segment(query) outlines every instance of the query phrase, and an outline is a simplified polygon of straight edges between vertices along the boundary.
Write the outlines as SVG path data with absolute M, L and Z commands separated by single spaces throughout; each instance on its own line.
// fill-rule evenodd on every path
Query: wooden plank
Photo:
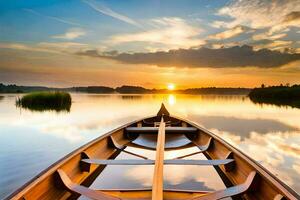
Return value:
M 171 159 L 169 160 L 163 160 L 163 164 L 166 165 L 215 165 L 213 166 L 220 165 L 225 165 L 234 162 L 234 159 L 213 160 L 191 160 L 175 159 Z M 108 165 L 153 165 L 155 164 L 155 160 L 137 160 L 133 159 L 119 160 L 110 160 L 92 159 L 82 159 L 82 162 L 89 163 L 89 164 Z
M 159 129 L 159 127 L 127 127 L 125 130 L 129 133 L 157 133 L 157 132 Z M 199 130 L 197 128 L 193 127 L 165 127 L 165 132 L 168 133 L 172 132 L 173 133 L 195 133 Z
M 111 143 L 114 147 L 115 148 L 125 153 L 138 157 L 144 159 L 148 159 L 148 158 L 138 154 L 134 153 L 130 151 L 125 150 L 126 146 L 125 145 L 121 145 L 112 137 L 114 136 L 109 136 L 109 139 Z
M 135 156 L 146 160 L 149 159 L 147 157 L 134 153 L 130 151 L 128 151 L 124 149 L 123 148 L 122 152 Z
M 77 184 L 72 182 L 72 181 L 68 176 L 62 169 L 58 169 L 57 172 L 59 175 L 61 179 L 61 180 L 67 189 L 78 194 L 83 195 L 91 199 L 98 200 L 120 200 L 120 198 L 113 197 L 103 193 L 100 191 L 96 191 L 83 186 Z
M 189 200 L 216 200 L 234 196 L 245 193 L 251 186 L 251 185 L 253 182 L 256 175 L 256 171 L 252 171 L 248 176 L 245 182 L 241 184 L 222 190 L 211 193 L 204 196 L 193 198 Z
M 156 157 L 154 171 L 153 179 L 152 192 L 152 200 L 162 200 L 163 198 L 163 178 L 164 156 L 165 136 L 165 124 L 163 119 L 162 117 L 158 132 L 157 141 L 156 153 Z
M 182 145 L 174 147 L 165 147 L 165 151 L 167 151 L 178 150 L 192 147 L 196 146 L 191 142 L 183 145 Z M 149 150 L 154 150 L 157 148 L 152 148 L 154 147 L 146 145 L 142 145 L 135 143 L 131 142 L 133 143 L 128 143 L 127 146 L 130 147 L 142 149 Z
M 176 159 L 172 159 L 170 160 L 165 160 L 164 163 L 166 165 L 213 165 L 213 166 L 229 164 L 230 163 L 235 161 L 232 159 L 214 160 L 190 160 Z
M 83 159 L 82 162 L 90 163 L 90 164 L 107 165 L 154 165 L 155 163 L 155 161 L 153 160 L 138 160 L 134 159 L 118 160 L 110 160 L 92 159 Z

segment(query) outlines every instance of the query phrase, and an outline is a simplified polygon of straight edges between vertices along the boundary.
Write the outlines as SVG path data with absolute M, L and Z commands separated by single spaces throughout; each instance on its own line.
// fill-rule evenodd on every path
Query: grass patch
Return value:
M 44 111 L 53 110 L 58 112 L 62 111 L 66 111 L 69 112 L 71 107 L 72 100 L 70 94 L 65 92 L 34 92 L 23 96 L 22 98 L 18 98 L 16 101 L 16 105 L 23 108 L 29 109 L 35 111 Z

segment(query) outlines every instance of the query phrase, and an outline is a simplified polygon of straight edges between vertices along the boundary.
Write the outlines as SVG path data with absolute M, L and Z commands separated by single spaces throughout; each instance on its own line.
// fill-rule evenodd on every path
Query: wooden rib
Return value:
M 191 142 L 180 146 L 172 147 L 165 147 L 165 151 L 179 150 L 181 149 L 193 147 L 196 145 Z M 132 143 L 128 143 L 127 146 L 130 147 L 142 149 L 149 150 L 155 150 L 157 149 L 149 146 L 146 146 L 134 143 L 130 142 Z
M 62 169 L 58 169 L 57 172 L 59 175 L 61 180 L 67 189 L 78 194 L 83 195 L 91 199 L 98 200 L 120 200 L 120 198 L 113 197 L 105 194 L 99 191 L 96 191 L 83 186 L 77 184 L 72 182 L 70 178 L 68 176 Z
M 106 165 L 151 165 L 155 164 L 155 161 L 153 160 L 136 160 L 132 159 L 120 160 L 111 160 L 91 159 L 82 159 L 81 161 L 85 163 L 91 164 Z M 170 160 L 165 160 L 164 159 L 163 164 L 168 165 L 215 165 L 213 166 L 220 165 L 225 165 L 234 162 L 234 160 L 233 159 L 213 160 L 190 160 L 176 159 L 172 159 Z
M 286 198 L 282 195 L 281 194 L 277 194 L 274 198 L 274 200 L 287 200 L 287 198 Z
M 130 151 L 128 151 L 124 149 L 123 148 L 122 152 L 135 156 L 146 160 L 149 159 L 147 157 L 134 153 Z
M 159 127 L 127 127 L 125 130 L 129 133 L 156 133 L 159 129 Z M 198 129 L 194 127 L 165 127 L 165 132 L 180 133 L 196 133 Z
M 192 153 L 182 156 L 180 156 L 173 159 L 181 159 L 194 155 L 205 152 L 206 151 L 210 148 L 212 142 L 212 138 L 210 138 L 207 143 L 206 145 L 200 146 L 196 144 L 195 144 L 200 150 L 200 151 Z
M 245 182 L 239 185 L 234 186 L 223 190 L 217 191 L 201 197 L 198 197 L 190 199 L 191 200 L 216 200 L 234 196 L 242 194 L 246 192 L 250 187 L 256 175 L 256 171 L 252 171 L 248 176 Z
M 144 159 L 148 159 L 148 158 L 138 154 L 134 153 L 130 151 L 125 150 L 126 146 L 125 145 L 121 145 L 116 142 L 118 141 L 114 141 L 116 140 L 111 136 L 109 137 L 112 145 L 117 149 L 125 153 L 138 157 Z
M 165 136 L 165 124 L 163 118 L 164 117 L 162 117 L 158 132 L 157 141 L 156 154 L 156 158 L 155 163 L 153 180 L 152 193 L 152 200 L 162 200 L 163 198 L 163 170 L 164 156 Z

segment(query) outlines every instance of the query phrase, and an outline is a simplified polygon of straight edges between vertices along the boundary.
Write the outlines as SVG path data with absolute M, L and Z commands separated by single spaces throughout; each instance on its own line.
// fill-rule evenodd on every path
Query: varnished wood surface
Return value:
M 134 159 L 110 160 L 90 159 L 83 159 L 82 161 L 90 164 L 105 165 L 153 165 L 157 162 L 154 160 L 138 160 Z M 161 162 L 165 165 L 223 165 L 228 164 L 234 162 L 234 160 L 233 159 L 213 160 L 195 160 L 171 159 L 167 159 L 169 160 L 164 160 Z
M 191 156 L 202 153 L 206 151 L 211 147 L 212 143 L 212 138 L 210 138 L 207 143 L 207 144 L 202 146 L 196 145 L 200 150 L 200 151 L 188 154 L 174 158 L 175 159 L 181 159 Z
M 153 165 L 155 164 L 155 160 L 139 160 L 135 159 L 117 160 L 109 160 L 91 159 L 83 159 L 82 161 L 87 163 L 101 165 Z
M 57 171 L 64 185 L 71 191 L 87 197 L 91 199 L 98 200 L 120 200 L 120 198 L 113 197 L 105 194 L 100 191 L 98 191 L 92 190 L 86 187 L 73 183 L 68 176 L 62 169 L 58 169 Z
M 127 127 L 125 130 L 129 133 L 157 133 L 159 129 L 159 127 Z M 194 133 L 198 131 L 198 129 L 194 127 L 165 127 L 165 132 L 168 133 Z
M 157 141 L 156 153 L 154 170 L 152 188 L 152 200 L 162 200 L 163 198 L 163 174 L 164 160 L 164 156 L 165 136 L 165 124 L 162 117 L 160 124 L 158 132 Z
M 252 171 L 248 176 L 245 182 L 239 185 L 234 186 L 226 189 L 210 193 L 203 196 L 190 199 L 191 200 L 215 200 L 222 199 L 228 197 L 232 197 L 243 193 L 247 191 L 250 187 L 254 180 L 256 173 L 255 171 Z

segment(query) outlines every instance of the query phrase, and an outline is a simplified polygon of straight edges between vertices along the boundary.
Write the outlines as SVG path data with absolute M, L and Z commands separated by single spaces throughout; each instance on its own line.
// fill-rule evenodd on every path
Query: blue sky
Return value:
M 167 52 L 171 50 L 208 48 L 212 49 L 229 48 L 246 45 L 252 46 L 254 52 L 263 49 L 284 52 L 289 54 L 300 54 L 299 36 L 300 32 L 300 0 L 273 1 L 257 0 L 250 1 L 240 0 L 153 0 L 146 1 L 134 0 L 119 1 L 115 0 L 108 1 L 100 0 L 50 0 L 46 1 L 34 0 L 11 0 L 9 1 L 0 1 L 0 58 L 0 71 L 4 72 L 0 77 L 6 82 L 12 82 L 13 72 L 20 74 L 25 73 L 40 74 L 41 71 L 48 71 L 53 68 L 61 69 L 65 63 L 59 63 L 57 58 L 64 57 L 70 58 L 66 67 L 74 72 L 77 68 L 78 59 L 88 69 L 109 70 L 113 69 L 117 72 L 122 72 L 123 68 L 132 70 L 132 63 L 124 63 L 124 59 L 121 60 L 115 56 L 125 53 L 137 54 L 141 52 L 147 54 L 163 51 Z M 272 70 L 269 77 L 273 76 L 276 71 L 286 65 L 298 60 L 296 56 L 288 58 L 289 62 L 283 63 L 279 61 L 274 65 L 277 69 Z M 179 68 L 198 68 L 210 70 L 211 75 L 215 67 L 203 62 L 197 66 L 190 67 L 187 61 L 186 66 Z M 222 74 L 231 69 L 236 71 L 237 66 L 231 67 L 220 69 L 214 74 Z M 161 70 L 170 70 L 180 67 L 175 62 Z M 220 79 L 217 85 L 230 85 L 237 84 Z M 252 62 L 246 67 L 267 68 L 261 63 L 254 66 Z M 159 69 L 162 63 L 150 62 Z M 146 64 L 142 67 L 151 67 L 148 61 L 140 64 Z M 29 81 L 16 80 L 20 83 L 28 83 Z M 33 80 L 33 85 L 43 82 Z M 212 85 L 214 81 L 208 81 L 208 85 Z M 90 84 L 84 80 L 82 84 Z M 97 84 L 97 80 L 89 83 Z M 108 67 L 103 64 L 109 62 Z M 245 69 L 241 69 L 242 76 Z M 49 80 L 46 84 L 53 84 Z M 112 56 L 110 51 L 115 51 Z M 134 84 L 140 84 L 137 80 Z M 244 64 L 239 67 L 245 68 Z M 124 81 L 116 84 L 126 82 L 124 77 Z M 277 82 L 283 81 L 280 78 Z M 66 84 L 71 84 L 71 80 Z M 76 83 L 81 84 L 78 80 Z
M 149 21 L 153 19 L 177 17 L 191 22 L 196 26 L 206 26 L 207 30 L 212 28 L 205 24 L 219 17 L 209 14 L 214 13 L 218 8 L 226 3 L 225 1 L 216 1 L 212 3 L 209 1 L 173 1 L 175 0 L 167 1 L 80 1 L 76 0 L 66 1 L 35 1 L 31 0 L 27 1 L 3 1 L 0 3 L 1 15 L 0 13 L 1 39 L 2 42 L 23 42 L 30 43 L 47 41 L 51 41 L 51 36 L 63 33 L 74 27 L 84 29 L 87 33 L 84 38 L 80 38 L 80 41 L 88 42 L 91 44 L 107 38 L 113 34 L 128 33 L 145 30 L 149 27 Z M 105 8 L 113 9 L 113 11 L 134 20 L 141 25 L 139 27 L 105 14 L 98 12 L 89 6 L 86 2 L 97 4 Z
M 298 36 L 299 22 L 295 22 L 291 27 L 285 25 L 279 28 L 279 32 L 269 33 L 270 27 L 278 25 L 270 21 L 277 20 L 279 25 L 286 15 L 298 9 L 299 5 L 294 7 L 291 2 L 289 6 L 281 6 L 287 9 L 281 18 L 277 19 L 272 19 L 274 14 L 268 14 L 258 13 L 255 20 L 255 10 L 243 19 L 242 13 L 256 8 L 246 4 L 234 5 L 234 1 L 187 0 L 141 1 L 136 0 L 122 1 L 73 0 L 65 1 L 58 1 L 54 0 L 46 1 L 39 1 L 35 0 L 21 1 L 13 0 L 11 1 L 1 1 L 0 6 L 0 10 L 1 42 L 9 42 L 31 44 L 42 42 L 63 42 L 62 37 L 55 36 L 75 32 L 81 32 L 81 34 L 65 39 L 88 44 L 92 47 L 102 49 L 126 51 L 148 51 L 143 46 L 148 46 L 148 49 L 158 49 L 165 50 L 175 48 L 186 48 L 203 45 L 204 43 L 208 46 L 215 45 L 226 45 L 230 46 L 233 41 L 239 44 L 248 44 L 253 45 L 261 42 L 254 38 L 269 39 L 273 37 L 282 41 L 289 41 L 278 47 L 273 41 L 268 41 L 268 45 L 260 45 L 263 47 L 273 47 L 278 49 L 287 47 L 300 48 L 296 41 Z M 185 45 L 176 44 L 172 46 L 167 44 L 161 45 L 160 42 L 154 42 L 148 39 L 134 40 L 132 37 L 124 41 L 117 41 L 112 45 L 107 43 L 115 39 L 114 36 L 127 36 L 152 31 L 153 35 L 161 29 L 169 29 L 170 32 L 175 30 L 171 28 L 194 28 L 193 33 L 184 33 L 176 39 L 182 40 L 187 39 L 197 39 L 200 41 L 195 41 Z M 232 33 L 239 26 L 246 26 L 247 30 L 236 30 L 236 34 Z M 217 34 L 223 32 L 227 30 L 229 35 L 224 38 Z M 277 9 L 273 12 L 280 10 L 280 0 Z M 257 6 L 264 5 L 258 1 Z M 245 6 L 244 11 L 242 6 Z M 166 24 L 163 24 L 162 19 Z

